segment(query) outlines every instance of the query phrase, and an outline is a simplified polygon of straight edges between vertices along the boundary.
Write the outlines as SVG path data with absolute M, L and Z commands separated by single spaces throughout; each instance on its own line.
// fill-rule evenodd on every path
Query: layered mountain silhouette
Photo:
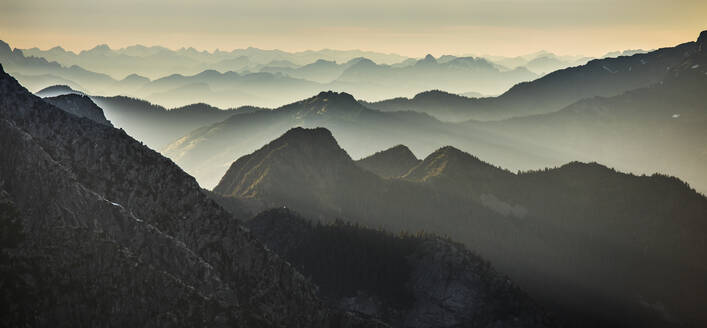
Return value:
M 193 48 L 185 48 L 173 50 L 158 46 L 149 47 L 138 45 L 117 49 L 111 48 L 107 45 L 99 45 L 93 48 L 76 53 L 57 47 L 46 50 L 35 48 L 21 50 L 25 55 L 45 58 L 50 61 L 55 61 L 66 66 L 78 65 L 93 71 L 100 71 L 119 78 L 124 76 L 124 72 L 142 72 L 153 79 L 175 73 L 189 75 L 195 74 L 208 69 L 214 69 L 222 71 L 240 71 L 244 70 L 257 71 L 264 66 L 302 66 L 321 60 L 344 62 L 360 57 L 366 57 L 381 63 L 390 64 L 397 63 L 407 58 L 394 54 L 385 54 L 367 51 L 351 50 L 347 51 L 331 50 L 308 51 L 291 53 L 279 50 L 267 50 L 255 48 L 237 49 L 230 51 L 199 51 Z
M 3 227 L 2 261 L 3 291 L 3 304 L 12 305 L 3 308 L 3 324 L 10 326 L 165 326 L 322 326 L 373 327 L 382 325 L 328 307 L 316 297 L 316 287 L 275 254 L 267 250 L 231 215 L 205 197 L 195 181 L 170 161 L 132 139 L 121 130 L 70 114 L 29 93 L 4 71 L 0 71 L 0 146 L 4 153 L 0 160 L 0 223 Z
M 0 62 L 29 89 L 37 91 L 52 85 L 66 85 L 96 96 L 122 95 L 140 98 L 168 107 L 178 107 L 194 103 L 203 102 L 220 107 L 236 107 L 244 105 L 267 107 L 277 107 L 323 90 L 336 90 L 355 94 L 364 99 L 377 100 L 412 94 L 434 88 L 442 88 L 456 93 L 475 92 L 497 95 L 517 83 L 534 79 L 537 75 L 523 68 L 509 70 L 480 58 L 447 56 L 438 62 L 432 55 L 418 60 L 398 56 L 399 61 L 390 61 L 397 56 L 355 51 L 329 51 L 307 52 L 296 55 L 274 50 L 247 49 L 242 51 L 208 53 L 189 49 L 174 51 L 158 47 L 132 47 L 116 50 L 103 45 L 76 54 L 57 47 L 43 52 L 37 49 L 13 50 L 4 42 L 0 46 Z
M 331 88 L 356 94 L 365 99 L 384 99 L 384 92 L 380 92 L 381 88 L 390 94 L 404 95 L 417 93 L 426 90 L 437 88 L 458 93 L 473 91 L 485 94 L 498 94 L 505 91 L 516 83 L 533 80 L 538 76 L 524 68 L 509 70 L 489 62 L 482 58 L 466 57 L 455 58 L 441 63 L 434 56 L 428 55 L 413 64 L 397 67 L 377 64 L 369 60 L 361 60 L 347 68 L 332 84 Z
M 554 112 L 585 98 L 597 96 L 616 96 L 630 90 L 649 86 L 658 83 L 667 77 L 671 69 L 678 66 L 685 61 L 686 57 L 700 56 L 698 51 L 701 41 L 679 44 L 674 47 L 659 49 L 651 52 L 613 58 L 598 59 L 590 61 L 585 65 L 558 70 L 531 82 L 517 84 L 498 97 L 486 98 L 461 98 L 457 95 L 441 93 L 424 94 L 411 99 L 401 98 L 366 104 L 371 108 L 385 111 L 402 110 L 411 110 L 428 113 L 441 119 L 457 121 L 470 120 L 497 120 L 507 118 Z
M 106 116 L 117 126 L 125 130 L 128 134 L 141 141 L 153 149 L 160 150 L 171 142 L 195 129 L 221 121 L 235 114 L 239 114 L 259 110 L 252 107 L 243 107 L 236 109 L 227 109 L 223 110 L 206 104 L 200 103 L 169 109 L 138 99 L 123 96 L 107 97 L 91 97 L 104 111 Z
M 598 164 L 573 162 L 556 168 L 517 174 L 490 165 L 453 147 L 441 147 L 400 178 L 384 178 L 358 166 L 325 129 L 292 129 L 260 149 L 235 161 L 213 191 L 221 199 L 235 198 L 255 213 L 261 209 L 284 206 L 302 212 L 305 216 L 328 222 L 338 218 L 393 231 L 428 231 L 447 235 L 466 244 L 519 282 L 521 286 L 554 310 L 592 325 L 616 326 L 635 325 L 647 326 L 698 325 L 706 320 L 699 308 L 707 299 L 707 287 L 702 278 L 707 272 L 700 259 L 706 255 L 703 235 L 707 228 L 707 199 L 676 178 L 659 175 L 639 176 L 621 173 Z
M 293 127 L 325 127 L 331 130 L 341 144 L 356 158 L 361 158 L 382 149 L 405 143 L 416 153 L 429 153 L 444 145 L 454 145 L 463 149 L 472 149 L 495 162 L 515 168 L 528 169 L 552 164 L 554 154 L 539 146 L 520 141 L 511 142 L 503 135 L 485 132 L 481 134 L 464 126 L 441 122 L 427 115 L 413 112 L 401 112 L 387 113 L 369 109 L 358 102 L 348 93 L 322 92 L 313 97 L 272 110 L 258 111 L 230 117 L 221 122 L 195 130 L 172 143 L 163 149 L 163 153 L 196 178 L 203 187 L 210 188 L 216 184 L 233 160 L 249 153 Z M 109 119 L 118 125 L 108 114 Z
M 261 213 L 246 223 L 250 230 L 271 249 L 281 255 L 320 287 L 319 293 L 334 306 L 352 312 L 364 313 L 397 327 L 546 327 L 555 325 L 548 315 L 505 277 L 494 271 L 488 263 L 459 244 L 433 235 L 396 235 L 341 222 L 323 225 L 310 222 L 290 210 L 280 208 Z
M 554 149 L 575 159 L 601 161 L 621 169 L 636 172 L 668 172 L 682 178 L 702 192 L 707 191 L 707 176 L 704 169 L 707 163 L 704 150 L 707 142 L 703 127 L 707 124 L 707 53 L 704 49 L 704 41 L 698 41 L 701 50 L 684 58 L 680 65 L 673 65 L 661 82 L 647 87 L 629 91 L 614 97 L 595 97 L 583 100 L 554 113 L 494 122 L 469 122 L 465 124 L 471 129 L 483 129 L 543 145 Z

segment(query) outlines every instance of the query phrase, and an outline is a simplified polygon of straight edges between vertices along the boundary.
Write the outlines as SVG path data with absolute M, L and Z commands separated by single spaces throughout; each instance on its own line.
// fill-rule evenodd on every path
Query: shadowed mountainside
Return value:
M 433 235 L 396 235 L 341 222 L 330 224 L 314 224 L 287 209 L 275 209 L 261 213 L 246 223 L 250 230 L 271 249 L 280 254 L 320 287 L 319 292 L 322 297 L 341 309 L 366 314 L 398 327 L 539 327 L 554 326 L 548 315 L 505 277 L 494 271 L 488 263 L 459 244 Z
M 94 103 L 88 96 L 77 94 L 66 94 L 53 97 L 44 98 L 43 100 L 69 113 L 79 117 L 85 117 L 91 120 L 104 125 L 113 126 L 110 121 L 108 121 L 104 115 L 103 110 Z
M 299 128 L 292 130 L 260 149 L 235 161 L 213 191 L 220 199 L 236 199 L 254 212 L 268 208 L 286 206 L 318 220 L 329 221 L 338 218 L 393 231 L 428 231 L 447 235 L 464 243 L 507 273 L 532 295 L 559 312 L 582 318 L 588 326 L 637 324 L 656 327 L 684 324 L 693 325 L 706 321 L 699 308 L 707 299 L 707 286 L 702 278 L 707 272 L 701 260 L 707 248 L 702 236 L 707 229 L 707 200 L 678 179 L 659 175 L 637 176 L 620 173 L 597 164 L 571 163 L 554 169 L 516 174 L 497 168 L 452 147 L 443 147 L 431 154 L 401 178 L 385 179 L 361 168 L 340 148 L 329 132 L 323 129 L 308 130 Z M 547 288 L 548 281 L 552 281 L 556 288 Z
M 233 217 L 202 194 L 196 182 L 170 161 L 132 139 L 122 131 L 69 114 L 31 94 L 6 73 L 0 70 L 0 144 L 5 156 L 0 157 L 0 196 L 3 204 L 0 218 L 9 218 L 8 226 L 21 225 L 21 234 L 14 243 L 3 244 L 3 257 L 8 253 L 10 265 L 3 261 L 3 277 L 14 277 L 12 292 L 23 296 L 7 316 L 9 326 L 72 327 L 77 325 L 146 326 L 301 326 L 362 327 L 379 325 L 326 307 L 315 295 L 315 287 L 279 257 L 266 249 Z

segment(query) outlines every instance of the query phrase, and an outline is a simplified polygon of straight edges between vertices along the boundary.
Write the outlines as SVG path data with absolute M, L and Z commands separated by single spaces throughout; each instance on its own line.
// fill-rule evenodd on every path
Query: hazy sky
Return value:
M 229 50 L 251 46 L 262 48 L 277 48 L 290 51 L 323 48 L 372 50 L 413 56 L 451 54 L 482 54 L 519 55 L 543 49 L 562 54 L 600 55 L 608 51 L 638 48 L 658 48 L 696 39 L 700 30 L 707 29 L 707 0 L 534 0 L 468 1 L 442 0 L 431 1 L 365 0 L 350 1 L 296 0 L 260 1 L 208 0 L 197 1 L 175 0 L 138 1 L 134 0 L 0 0 L 0 38 L 14 47 L 25 48 L 37 46 L 43 49 L 59 45 L 71 50 L 82 50 L 104 43 L 116 48 L 137 44 L 166 46 L 173 49 L 188 46 L 209 50 Z

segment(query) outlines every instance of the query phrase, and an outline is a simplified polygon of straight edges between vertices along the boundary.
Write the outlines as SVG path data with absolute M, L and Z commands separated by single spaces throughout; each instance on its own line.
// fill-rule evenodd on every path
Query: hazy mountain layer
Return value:
M 177 108 L 169 109 L 141 100 L 122 96 L 110 97 L 99 97 L 95 96 L 91 98 L 104 110 L 106 116 L 118 127 L 122 128 L 130 135 L 146 144 L 152 149 L 159 150 L 180 137 L 199 127 L 212 124 L 223 120 L 233 115 L 257 110 L 256 108 L 248 107 L 224 110 L 200 103 Z
M 627 92 L 621 95 L 607 98 L 597 97 L 578 102 L 556 113 L 494 122 L 470 122 L 466 124 L 470 129 L 487 130 L 555 149 L 569 158 L 600 161 L 622 170 L 645 173 L 662 172 L 678 176 L 702 192 L 707 191 L 707 173 L 704 169 L 707 165 L 707 135 L 704 128 L 707 123 L 707 54 L 703 49 L 672 68 L 664 80 L 652 86 Z
M 261 209 L 284 206 L 303 212 L 306 216 L 326 221 L 339 218 L 394 231 L 429 231 L 447 235 L 464 243 L 489 260 L 503 272 L 508 273 L 534 296 L 561 313 L 580 319 L 589 326 L 631 325 L 657 327 L 685 324 L 698 326 L 707 321 L 699 307 L 707 301 L 707 287 L 703 278 L 707 271 L 701 260 L 707 249 L 703 236 L 707 229 L 707 199 L 677 179 L 659 175 L 637 176 L 620 173 L 597 164 L 571 163 L 558 168 L 517 174 L 497 168 L 452 147 L 443 147 L 431 154 L 401 178 L 385 179 L 359 167 L 325 129 L 293 129 L 262 148 L 235 161 L 213 192 L 221 197 L 235 199 L 255 212 Z
M 440 122 L 425 114 L 410 112 L 385 113 L 369 109 L 360 104 L 348 93 L 322 92 L 316 96 L 273 110 L 259 111 L 233 116 L 221 122 L 195 130 L 164 148 L 163 153 L 196 178 L 203 187 L 209 188 L 215 185 L 232 162 L 239 157 L 255 150 L 293 127 L 325 127 L 331 130 L 344 147 L 356 158 L 361 158 L 382 149 L 405 143 L 417 154 L 427 154 L 444 145 L 452 145 L 464 149 L 472 149 L 484 156 L 513 169 L 530 169 L 558 163 L 554 153 L 548 152 L 541 146 L 532 146 L 528 143 L 509 139 L 501 135 L 486 132 L 478 133 L 461 125 Z M 121 126 L 109 116 L 116 125 Z
M 339 56 L 336 51 L 319 53 L 323 56 L 302 64 L 294 64 L 291 60 L 272 56 L 272 52 L 250 49 L 245 53 L 232 58 L 224 53 L 199 53 L 189 49 L 173 52 L 163 49 L 135 49 L 125 52 L 117 52 L 103 45 L 77 55 L 57 47 L 45 52 L 33 50 L 27 55 L 18 49 L 13 50 L 5 43 L 1 43 L 0 62 L 25 85 L 35 91 L 57 84 L 66 85 L 91 95 L 107 96 L 122 95 L 141 98 L 166 107 L 177 107 L 200 102 L 208 103 L 214 106 L 230 108 L 246 105 L 266 107 L 277 107 L 325 90 L 348 92 L 372 101 L 398 96 L 405 96 L 431 89 L 443 89 L 458 93 L 479 92 L 486 94 L 499 94 L 517 83 L 534 79 L 537 75 L 521 68 L 509 70 L 480 58 L 464 57 L 451 57 L 439 62 L 431 56 L 397 65 L 388 65 L 386 60 L 373 62 L 378 56 L 367 58 L 360 56 Z M 185 65 L 203 60 L 216 60 L 211 55 L 224 58 L 186 71 L 175 61 L 186 60 Z M 106 71 L 126 69 L 135 63 L 135 70 L 126 70 L 120 77 L 105 75 Z M 146 73 L 154 69 L 163 70 L 163 74 L 154 76 Z M 327 60 L 328 56 L 347 59 L 337 61 Z M 81 67 L 87 67 L 101 73 L 95 73 Z M 43 57 L 29 57 L 45 55 L 52 63 Z
M 132 139 L 122 131 L 65 112 L 31 94 L 6 73 L 0 71 L 0 145 L 4 153 L 0 160 L 0 217 L 3 228 L 2 265 L 3 289 L 13 292 L 13 307 L 2 307 L 11 312 L 3 317 L 7 326 L 72 327 L 79 325 L 102 326 L 342 326 L 378 326 L 347 314 L 329 309 L 315 297 L 315 287 L 279 257 L 261 246 L 234 218 L 203 195 L 195 181 L 170 161 Z
M 582 99 L 597 96 L 615 96 L 631 90 L 652 85 L 665 79 L 670 70 L 684 62 L 686 57 L 697 56 L 701 40 L 690 42 L 673 47 L 660 49 L 647 53 L 621 57 L 592 60 L 585 65 L 568 68 L 553 72 L 531 82 L 517 84 L 500 96 L 492 98 L 467 98 L 456 95 L 437 92 L 419 94 L 413 99 L 401 98 L 366 104 L 371 108 L 384 111 L 409 110 L 427 113 L 441 119 L 450 121 L 477 120 L 497 120 L 507 118 L 554 112 Z
M 302 66 L 321 60 L 344 62 L 359 57 L 366 57 L 383 64 L 392 64 L 403 61 L 406 57 L 398 55 L 356 50 L 333 50 L 325 49 L 317 51 L 306 51 L 293 53 L 277 50 L 266 50 L 254 48 L 238 49 L 231 51 L 198 51 L 192 48 L 184 48 L 177 50 L 173 50 L 158 46 L 148 47 L 137 45 L 119 49 L 112 49 L 106 45 L 99 45 L 93 48 L 76 53 L 57 47 L 46 50 L 35 48 L 20 50 L 27 56 L 41 57 L 51 61 L 55 61 L 66 66 L 78 65 L 90 70 L 109 74 L 118 79 L 125 77 L 128 73 L 139 73 L 154 79 L 171 74 L 181 74 L 192 75 L 208 69 L 214 69 L 222 71 L 241 71 L 245 70 L 256 71 L 265 66 L 280 66 L 289 65 Z

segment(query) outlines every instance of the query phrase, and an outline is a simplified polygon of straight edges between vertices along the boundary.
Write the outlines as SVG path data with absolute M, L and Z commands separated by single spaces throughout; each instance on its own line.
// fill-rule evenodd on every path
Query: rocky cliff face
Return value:
M 261 213 L 246 223 L 252 232 L 269 247 L 283 256 L 320 287 L 320 294 L 331 303 L 346 311 L 358 312 L 377 318 L 397 327 L 548 327 L 556 324 L 547 314 L 509 280 L 492 269 L 488 262 L 466 249 L 463 245 L 432 235 L 409 236 L 392 234 L 342 223 L 327 225 L 315 225 L 285 207 Z
M 8 251 L 15 263 L 28 263 L 29 270 L 19 270 L 28 294 L 38 300 L 15 308 L 18 313 L 3 315 L 11 326 L 26 323 L 31 326 L 263 326 L 360 326 L 375 325 L 342 312 L 330 310 L 317 299 L 314 286 L 278 256 L 262 247 L 238 221 L 202 194 L 197 183 L 170 161 L 132 139 L 122 131 L 71 115 L 32 95 L 8 75 L 0 71 L 0 150 L 0 190 L 19 210 L 25 241 Z

